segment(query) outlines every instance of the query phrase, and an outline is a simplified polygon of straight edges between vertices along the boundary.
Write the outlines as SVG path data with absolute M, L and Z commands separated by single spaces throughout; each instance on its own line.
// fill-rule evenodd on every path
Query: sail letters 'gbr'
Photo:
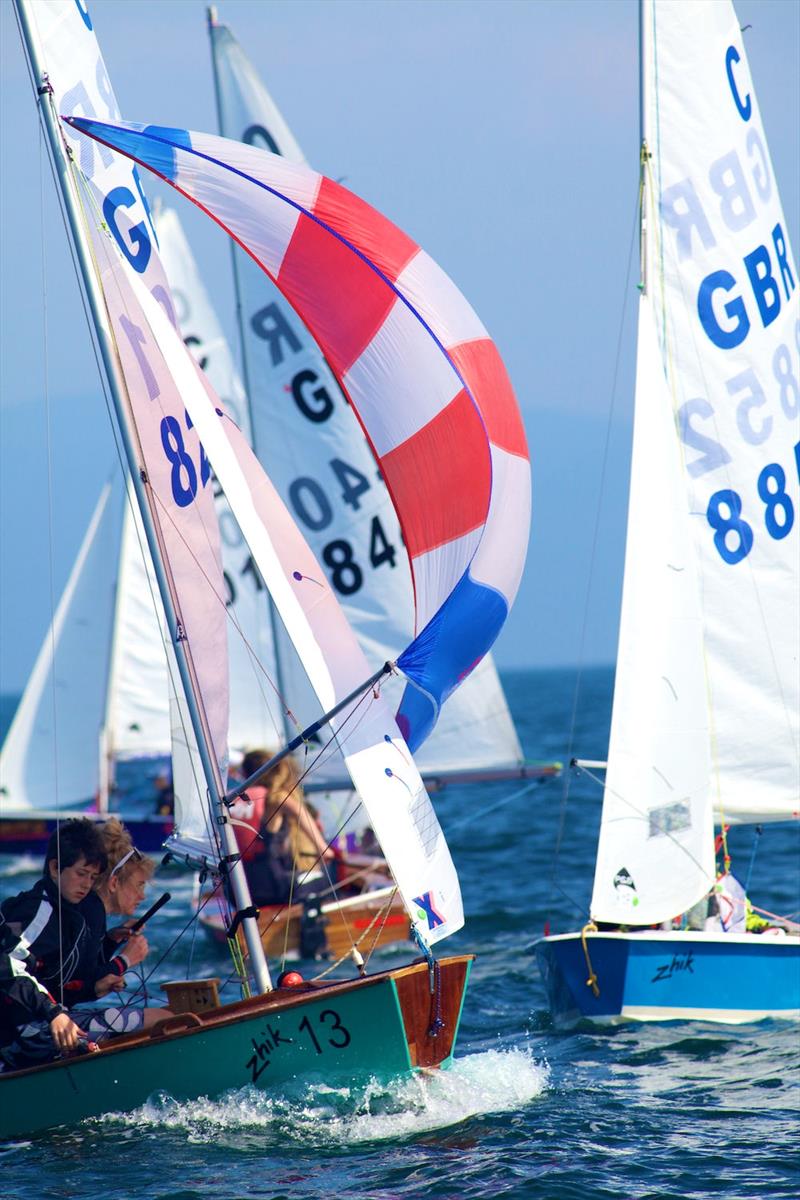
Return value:
M 305 166 L 237 142 L 178 129 L 122 123 L 111 124 L 75 117 L 68 124 L 148 167 L 205 210 L 241 244 L 276 283 L 312 332 L 359 418 L 397 510 L 414 577 L 416 637 L 396 660 L 409 680 L 397 719 L 413 751 L 435 725 L 441 704 L 492 647 L 515 597 L 524 564 L 530 519 L 530 468 L 522 421 L 505 368 L 483 325 L 447 276 L 413 241 L 357 196 Z

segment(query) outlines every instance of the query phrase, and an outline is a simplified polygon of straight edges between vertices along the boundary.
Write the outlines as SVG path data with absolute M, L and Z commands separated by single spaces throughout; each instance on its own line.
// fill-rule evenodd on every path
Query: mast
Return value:
M 108 322 L 103 291 L 94 269 L 81 203 L 72 174 L 69 153 L 65 146 L 52 101 L 52 90 L 33 31 L 29 0 L 15 0 L 24 47 L 30 63 L 44 125 L 94 329 L 119 427 L 132 483 L 156 576 L 188 710 L 208 790 L 210 807 L 221 834 L 237 907 L 241 910 L 253 908 L 233 829 L 227 820 L 222 805 L 224 786 L 210 748 L 211 742 L 204 714 L 199 704 L 194 666 L 180 630 L 168 573 L 164 561 L 159 534 L 151 509 L 146 476 L 140 466 L 136 434 L 129 421 L 125 384 L 119 364 L 113 334 Z M 250 958 L 259 991 L 270 991 L 271 981 L 255 917 L 244 917 L 243 924 Z
M 230 250 L 234 284 L 237 333 L 239 338 L 241 368 L 249 421 L 251 446 L 258 453 L 253 415 L 252 391 L 246 340 L 243 322 L 243 310 L 236 244 L 231 241 Z M 267 588 L 267 604 L 272 642 L 274 652 L 277 687 L 281 702 L 280 709 L 285 743 L 289 743 L 294 735 L 289 723 L 284 696 L 287 694 L 281 652 L 280 632 L 275 604 Z M 217 23 L 217 11 L 215 5 L 207 8 L 207 27 L 209 35 L 218 129 L 221 136 L 226 136 L 223 124 L 222 99 L 212 29 Z
M 647 133 L 649 126 L 647 83 L 647 64 L 650 60 L 652 7 L 647 0 L 639 0 L 639 107 L 640 131 L 640 290 L 643 295 L 648 294 L 647 246 L 648 220 L 647 193 L 647 163 L 652 154 L 647 142 Z

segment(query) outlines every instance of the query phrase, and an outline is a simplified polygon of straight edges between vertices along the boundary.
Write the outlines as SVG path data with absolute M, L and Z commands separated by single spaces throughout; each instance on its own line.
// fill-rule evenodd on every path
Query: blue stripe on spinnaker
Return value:
M 105 143 L 143 164 L 166 179 L 175 182 L 177 171 L 175 147 L 192 150 L 189 130 L 151 125 L 134 128 L 123 128 L 84 117 L 67 117 L 67 121 L 72 127 Z
M 491 648 L 507 618 L 509 606 L 504 596 L 490 587 L 477 583 L 465 572 L 455 589 L 425 628 L 398 658 L 397 665 L 413 683 L 405 689 L 397 715 L 398 724 L 412 753 L 422 744 L 435 726 L 441 705 Z

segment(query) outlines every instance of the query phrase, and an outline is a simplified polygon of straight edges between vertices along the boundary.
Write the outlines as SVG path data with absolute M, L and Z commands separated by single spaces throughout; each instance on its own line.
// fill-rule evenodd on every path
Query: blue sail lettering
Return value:
M 752 127 L 747 131 L 746 144 L 748 155 L 752 164 L 751 171 L 752 179 L 759 197 L 765 204 L 769 202 L 772 194 L 772 181 L 767 152 L 760 134 L 756 127 Z
M 772 272 L 771 258 L 766 246 L 760 245 L 744 258 L 744 262 L 764 327 L 769 326 L 779 314 L 781 309 L 780 293 Z
M 704 249 L 709 250 L 716 246 L 716 241 L 694 186 L 690 179 L 685 179 L 663 191 L 660 206 L 662 218 L 665 224 L 676 231 L 676 245 L 678 256 L 681 261 L 692 256 L 692 231 L 696 232 Z
M 140 274 L 145 271 L 151 256 L 152 246 L 144 221 L 129 227 L 126 233 L 130 239 L 130 245 L 128 245 L 116 221 L 116 213 L 119 208 L 129 208 L 136 203 L 136 198 L 128 188 L 120 186 L 113 189 L 103 201 L 103 215 L 117 243 L 131 266 Z
M 153 239 L 158 249 L 159 243 L 149 204 L 142 185 L 137 165 L 134 165 L 132 169 L 132 176 L 140 198 L 142 202 L 150 229 L 153 235 Z
M 711 164 L 709 171 L 709 183 L 720 200 L 720 213 L 727 227 L 734 232 L 740 231 L 748 226 L 757 216 L 738 155 L 734 149 Z
M 741 57 L 735 46 L 728 46 L 725 59 L 727 76 L 733 99 L 740 116 L 745 122 L 750 120 L 752 113 L 752 102 L 749 92 L 742 98 L 734 76 L 733 64 L 741 62 Z
M 737 279 L 728 270 L 720 269 L 710 273 L 700 283 L 697 301 L 698 316 L 706 334 L 715 345 L 722 349 L 731 349 L 741 344 L 750 332 L 751 322 L 744 299 L 740 293 L 723 302 L 715 298 L 719 292 L 731 293 L 738 285 Z M 742 259 L 763 328 L 769 327 L 782 311 L 779 277 L 788 301 L 796 285 L 781 224 L 777 224 L 772 231 L 772 239 L 776 261 L 774 265 L 769 246 L 761 243 Z M 719 305 L 729 320 L 723 325 Z
M 93 28 L 92 22 L 88 11 L 88 7 L 80 0 L 75 0 L 75 5 L 87 29 L 91 31 Z
M 742 296 L 736 296 L 724 304 L 724 311 L 734 324 L 729 328 L 725 328 L 720 324 L 714 311 L 713 298 L 717 291 L 729 292 L 736 287 L 736 280 L 728 271 L 719 270 L 705 277 L 701 282 L 698 297 L 698 314 L 705 333 L 714 344 L 722 349 L 731 349 L 741 344 L 749 332 L 750 324 Z
M 113 155 L 108 147 L 68 129 L 67 135 L 77 148 L 81 170 L 90 180 L 95 175 L 95 153 L 99 154 L 102 165 L 107 168 L 113 161 Z M 87 117 L 95 117 L 95 111 L 84 83 L 80 82 L 63 94 L 60 104 L 61 111 L 74 115 L 82 114 Z
M 787 302 L 795 288 L 795 282 L 788 259 L 788 251 L 783 231 L 779 222 L 772 231 L 773 242 Z

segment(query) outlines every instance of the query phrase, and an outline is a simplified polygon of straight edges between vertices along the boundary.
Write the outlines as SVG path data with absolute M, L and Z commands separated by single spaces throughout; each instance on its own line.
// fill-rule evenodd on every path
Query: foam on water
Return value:
M 302 1094 L 291 1098 L 271 1096 L 251 1087 L 238 1090 L 215 1102 L 205 1098 L 181 1103 L 164 1096 L 129 1114 L 111 1114 L 102 1123 L 184 1131 L 191 1142 L 214 1142 L 227 1132 L 257 1131 L 265 1142 L 286 1145 L 287 1139 L 306 1147 L 343 1147 L 384 1140 L 411 1137 L 486 1114 L 517 1110 L 542 1093 L 548 1084 L 548 1067 L 535 1061 L 530 1052 L 518 1048 L 503 1051 L 493 1050 L 461 1057 L 446 1070 L 400 1077 L 388 1083 L 370 1082 L 367 1086 L 334 1088 L 322 1084 L 308 1085 Z

